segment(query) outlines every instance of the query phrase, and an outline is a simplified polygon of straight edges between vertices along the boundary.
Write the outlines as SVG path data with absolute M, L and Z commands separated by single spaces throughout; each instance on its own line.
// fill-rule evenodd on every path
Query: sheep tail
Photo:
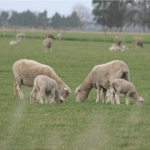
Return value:
M 17 82 L 14 86 L 14 99 L 17 99 L 18 97 L 18 93 L 17 86 Z

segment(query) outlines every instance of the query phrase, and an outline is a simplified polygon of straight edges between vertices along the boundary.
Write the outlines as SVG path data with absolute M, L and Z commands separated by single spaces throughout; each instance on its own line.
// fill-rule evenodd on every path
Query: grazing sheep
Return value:
M 144 99 L 141 97 L 139 97 L 139 95 L 136 90 L 134 85 L 131 83 L 125 80 L 121 79 L 114 79 L 111 83 L 110 87 L 111 103 L 112 104 L 114 104 L 114 98 L 116 99 L 116 103 L 119 104 L 120 104 L 120 100 L 119 97 L 121 93 L 125 94 L 126 100 L 126 105 L 129 105 L 129 100 L 131 96 L 135 101 L 137 105 L 142 105 L 144 103 Z
M 62 36 L 62 34 L 60 33 L 57 34 L 57 39 L 60 40 L 61 40 Z
M 117 35 L 114 39 L 114 42 L 116 46 L 120 46 L 122 42 L 122 39 L 118 36 Z
M 25 34 L 23 33 L 19 33 L 16 35 L 16 39 L 25 39 Z
M 51 38 L 47 38 L 43 40 L 43 45 L 45 52 L 48 52 L 49 47 L 51 52 L 52 52 L 52 39 Z
M 19 44 L 22 40 L 23 39 L 19 39 L 16 41 L 10 41 L 9 45 L 15 45 Z
M 112 61 L 105 64 L 97 65 L 94 67 L 88 75 L 80 86 L 76 88 L 75 93 L 76 97 L 76 101 L 85 101 L 87 98 L 92 88 L 96 88 L 97 90 L 97 95 L 96 102 L 99 102 L 101 89 L 103 89 L 103 102 L 106 102 L 106 93 L 108 88 L 109 90 L 110 86 L 110 82 L 117 78 L 122 78 L 128 81 L 130 80 L 130 74 L 128 66 L 122 61 L 116 60 L 114 61 Z
M 14 86 L 14 98 L 16 99 L 18 97 L 18 93 L 19 93 L 20 99 L 24 99 L 24 97 L 23 93 L 21 89 L 21 85 L 23 85 L 29 87 L 33 87 L 34 81 L 35 78 L 39 75 L 45 75 L 53 79 L 57 82 L 60 93 L 64 99 L 68 99 L 71 92 L 70 88 L 61 80 L 55 72 L 50 66 L 39 63 L 33 60 L 22 59 L 17 61 L 16 61 L 13 66 L 13 70 L 16 81 L 15 85 Z
M 56 82 L 56 81 L 44 75 L 41 75 L 37 76 L 34 80 L 34 84 L 32 92 L 30 94 L 30 103 L 33 103 L 34 101 L 35 95 L 38 94 L 39 101 L 42 105 L 43 103 L 43 96 L 45 96 L 45 103 L 49 103 L 51 104 L 55 102 L 58 104 L 62 103 L 64 99 L 62 97 L 59 92 L 57 83 Z M 52 97 L 52 99 L 49 98 L 50 94 Z
M 139 37 L 134 37 L 133 40 L 133 45 L 136 46 L 134 45 L 139 46 L 142 48 L 143 48 L 143 39 Z
M 45 34 L 45 38 L 48 38 L 55 39 L 55 38 L 51 33 L 47 32 Z

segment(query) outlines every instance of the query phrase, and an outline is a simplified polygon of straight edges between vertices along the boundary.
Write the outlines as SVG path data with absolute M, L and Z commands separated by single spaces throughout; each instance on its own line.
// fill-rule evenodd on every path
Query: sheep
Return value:
M 143 39 L 139 37 L 134 37 L 132 42 L 134 46 L 136 45 L 137 46 L 141 46 L 139 47 L 143 48 Z
M 118 36 L 117 35 L 114 39 L 114 42 L 116 46 L 120 46 L 122 42 L 122 39 Z
M 19 39 L 15 41 L 10 41 L 9 45 L 15 45 L 19 44 L 22 40 L 23 39 Z
M 57 39 L 60 40 L 61 40 L 62 36 L 62 34 L 60 33 L 57 34 Z
M 51 33 L 47 32 L 45 34 L 45 38 L 48 38 L 55 39 L 55 38 Z
M 19 33 L 16 35 L 16 39 L 25 39 L 25 34 L 23 33 Z
M 52 39 L 51 38 L 47 38 L 43 40 L 43 45 L 45 52 L 48 52 L 49 47 L 51 52 L 52 52 Z
M 121 48 L 113 44 L 109 49 L 109 51 L 120 51 L 121 49 Z
M 76 88 L 75 93 L 76 97 L 76 101 L 84 101 L 87 99 L 90 92 L 92 88 L 96 88 L 97 90 L 97 94 L 96 103 L 99 102 L 100 96 L 100 92 L 102 88 L 103 90 L 103 101 L 105 104 L 106 100 L 106 93 L 108 88 L 109 90 L 110 86 L 110 82 L 117 78 L 122 78 L 128 81 L 130 81 L 130 74 L 128 66 L 122 61 L 118 60 L 113 60 L 115 61 L 107 62 L 109 63 L 94 66 L 94 67 L 88 75 L 84 80 L 82 84 L 78 87 Z
M 114 99 L 116 99 L 116 103 L 119 104 L 120 104 L 120 100 L 119 97 L 121 93 L 125 94 L 126 100 L 126 105 L 129 105 L 129 101 L 131 96 L 135 101 L 137 105 L 141 105 L 144 103 L 144 99 L 141 97 L 139 97 L 139 95 L 136 90 L 134 85 L 130 82 L 127 81 L 123 79 L 115 79 L 111 82 L 110 87 L 111 103 L 112 104 L 114 104 Z
M 126 46 L 122 46 L 121 51 L 128 51 L 129 50 Z
M 35 95 L 38 93 L 39 102 L 42 104 L 43 104 L 43 96 L 45 96 L 45 103 L 47 103 L 51 104 L 55 102 L 58 104 L 62 103 L 64 99 L 62 97 L 60 94 L 59 89 L 58 91 L 58 86 L 55 80 L 48 77 L 49 76 L 42 75 L 37 76 L 34 80 L 34 84 L 32 92 L 30 94 L 30 103 L 33 103 L 34 101 Z M 52 98 L 52 100 L 51 98 L 49 102 L 49 97 L 51 94 Z
M 20 98 L 20 99 L 24 99 L 24 95 L 21 89 L 21 85 L 23 85 L 29 87 L 33 87 L 34 81 L 35 78 L 39 75 L 45 75 L 53 79 L 57 82 L 59 91 L 62 96 L 64 99 L 68 99 L 71 92 L 70 88 L 62 81 L 51 67 L 47 65 L 42 64 L 33 60 L 22 59 L 17 61 L 16 61 L 13 66 L 13 71 L 16 81 L 16 82 L 14 86 L 14 97 L 15 99 L 18 98 L 18 93 Z

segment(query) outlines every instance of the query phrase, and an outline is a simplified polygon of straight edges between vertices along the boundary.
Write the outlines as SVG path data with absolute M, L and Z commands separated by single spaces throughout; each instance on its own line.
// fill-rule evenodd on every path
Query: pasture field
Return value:
M 14 38 L 10 37 L 0 37 L 0 89 L 0 149 L 5 150 L 82 150 L 149 150 L 150 146 L 150 94 L 149 80 L 150 74 L 150 69 L 149 65 L 150 57 L 150 44 L 145 44 L 143 49 L 132 47 L 131 43 L 124 43 L 129 49 L 129 51 L 122 52 L 111 52 L 107 50 L 111 46 L 112 42 L 86 41 L 75 41 L 63 40 L 61 41 L 53 40 L 53 52 L 45 53 L 42 44 L 42 38 L 27 38 L 18 45 L 12 47 L 8 43 Z M 76 102 L 74 92 L 77 86 L 78 86 L 82 83 L 84 79 L 95 65 L 108 62 L 113 60 L 122 60 L 129 66 L 131 82 L 134 83 L 139 95 L 143 97 L 145 101 L 143 106 L 137 106 L 132 98 L 130 101 L 130 105 L 126 107 L 124 97 L 121 97 L 121 106 L 101 103 L 95 104 L 96 96 L 96 91 L 94 88 L 90 93 L 86 102 Z M 25 95 L 25 100 L 13 100 L 13 88 L 15 81 L 12 69 L 14 62 L 23 58 L 28 59 L 32 59 L 51 66 L 62 80 L 71 88 L 72 92 L 69 99 L 59 105 L 51 104 L 53 105 L 40 104 L 36 101 L 32 106 L 29 102 L 29 95 L 33 88 L 23 87 L 23 91 Z M 87 35 L 77 34 L 78 38 L 82 36 L 88 37 Z M 97 40 L 97 35 L 95 35 Z

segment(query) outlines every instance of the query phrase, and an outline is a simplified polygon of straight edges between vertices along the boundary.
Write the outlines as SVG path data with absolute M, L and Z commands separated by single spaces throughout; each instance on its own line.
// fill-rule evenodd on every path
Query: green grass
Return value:
M 53 52 L 45 53 L 42 46 L 42 39 L 38 38 L 27 38 L 18 45 L 10 47 L 8 43 L 12 40 L 11 36 L 10 38 L 0 38 L 1 47 L 0 48 L 0 93 L 1 97 L 0 104 L 0 150 L 62 150 L 60 149 L 68 150 L 95 150 L 99 149 L 104 150 L 149 150 L 150 144 L 150 102 L 148 97 L 150 97 L 149 78 L 150 74 L 149 63 L 150 53 L 149 55 L 150 44 L 145 44 L 143 49 L 132 48 L 131 43 L 124 44 L 131 50 L 124 52 L 113 52 L 107 51 L 111 44 L 110 42 L 70 41 L 66 40 L 58 41 L 53 40 Z M 121 98 L 121 106 L 100 103 L 96 104 L 96 90 L 94 89 L 91 91 L 87 101 L 80 103 L 76 102 L 74 92 L 77 86 L 79 86 L 87 75 L 95 65 L 105 63 L 116 59 L 119 60 L 123 60 L 129 67 L 131 75 L 131 79 L 140 95 L 146 100 L 143 106 L 137 106 L 132 98 L 130 101 L 130 105 L 126 107 L 124 97 Z M 23 59 L 23 58 L 36 60 L 37 61 L 51 66 L 65 83 L 71 88 L 72 92 L 69 99 L 60 105 L 52 105 L 40 104 L 36 101 L 32 106 L 29 102 L 29 95 L 32 89 L 32 88 L 23 87 L 23 91 L 25 95 L 25 100 L 13 100 L 13 87 L 15 80 L 12 70 L 12 66 L 16 60 Z M 75 38 L 88 37 L 84 34 L 78 34 Z M 112 35 L 108 35 L 111 40 Z

